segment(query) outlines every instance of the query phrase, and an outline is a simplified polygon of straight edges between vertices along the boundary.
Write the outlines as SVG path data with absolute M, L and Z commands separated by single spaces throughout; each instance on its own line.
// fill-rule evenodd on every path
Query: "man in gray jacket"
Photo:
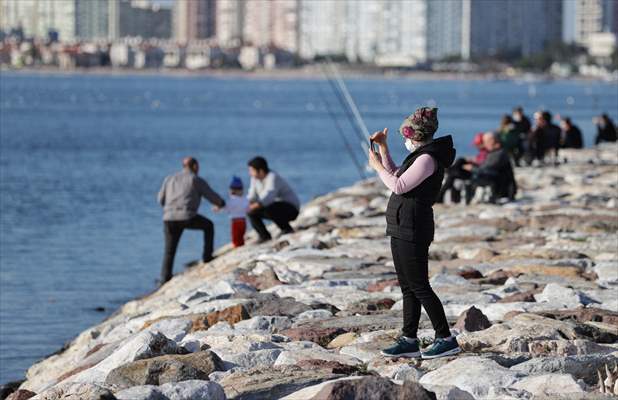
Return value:
M 264 224 L 263 219 L 270 219 L 277 225 L 283 234 L 294 232 L 289 222 L 296 219 L 299 213 L 300 203 L 297 196 L 285 180 L 275 172 L 269 169 L 267 162 L 264 158 L 258 156 L 248 162 L 248 166 L 251 177 L 251 182 L 248 197 L 250 204 L 250 209 L 248 216 L 253 228 L 259 234 L 259 243 L 270 240 L 271 236 Z
M 185 229 L 204 231 L 204 243 L 202 259 L 205 263 L 212 260 L 214 233 L 214 227 L 212 221 L 197 213 L 202 197 L 206 198 L 209 202 L 218 207 L 223 207 L 226 203 L 217 193 L 213 191 L 205 180 L 198 176 L 199 164 L 195 158 L 189 156 L 183 160 L 183 170 L 177 174 L 166 177 L 158 194 L 158 200 L 163 209 L 163 214 L 165 241 L 165 251 L 162 264 L 160 285 L 172 278 L 173 263 L 180 237 Z

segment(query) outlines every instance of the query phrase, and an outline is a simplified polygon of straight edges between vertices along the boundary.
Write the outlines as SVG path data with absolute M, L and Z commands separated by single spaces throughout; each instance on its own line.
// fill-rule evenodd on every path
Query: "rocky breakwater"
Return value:
M 602 392 L 617 393 L 618 331 L 618 147 L 608 146 L 599 149 L 564 153 L 569 163 L 554 167 L 517 169 L 520 192 L 518 201 L 503 205 L 436 205 L 437 233 L 430 251 L 431 283 L 441 298 L 464 352 L 458 356 L 426 361 L 383 358 L 378 350 L 394 339 L 401 327 L 401 298 L 386 237 L 384 215 L 388 192 L 376 180 L 368 180 L 316 199 L 305 206 L 296 224 L 297 232 L 261 245 L 250 245 L 234 250 L 223 248 L 215 261 L 189 269 L 149 296 L 129 302 L 103 322 L 81 333 L 66 348 L 29 368 L 26 380 L 10 399 L 303 399 L 463 399 L 600 398 Z M 433 335 L 427 316 L 422 314 L 420 335 L 429 343 Z

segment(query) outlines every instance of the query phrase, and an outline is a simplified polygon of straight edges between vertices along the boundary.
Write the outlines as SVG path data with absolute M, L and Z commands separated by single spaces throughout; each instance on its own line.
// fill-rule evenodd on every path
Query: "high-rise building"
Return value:
M 338 0 L 302 0 L 299 6 L 299 54 L 302 58 L 309 59 L 319 55 L 344 55 L 346 47 L 346 18 L 347 2 Z
M 0 24 L 3 29 L 8 29 L 21 27 L 27 36 L 46 37 L 50 31 L 56 31 L 60 40 L 73 40 L 75 37 L 75 22 L 76 0 L 3 0 L 2 5 L 0 19 Z
M 223 46 L 234 46 L 239 45 L 242 41 L 243 33 L 244 9 L 244 0 L 217 0 L 216 7 L 216 23 L 215 27 L 217 42 Z
M 427 0 L 392 0 L 387 2 L 379 0 L 368 0 L 360 2 L 348 2 L 346 13 L 346 55 L 349 60 L 355 62 L 374 62 L 387 65 L 403 65 L 412 66 L 427 59 Z
M 568 0 L 569 13 L 564 17 L 571 28 L 565 38 L 566 42 L 573 42 L 584 45 L 587 45 L 591 34 L 602 32 L 618 32 L 618 0 Z
M 76 37 L 80 39 L 104 39 L 108 38 L 109 32 L 109 5 L 108 0 L 77 0 L 75 13 Z
M 299 0 L 250 0 L 242 3 L 244 6 L 243 17 L 243 42 L 254 45 L 259 47 L 264 46 L 273 46 L 293 52 L 297 52 L 299 45 L 299 33 L 298 26 Z
M 395 0 L 387 2 L 381 2 L 381 11 L 378 17 L 380 21 L 377 38 L 376 54 L 387 63 L 391 60 L 395 62 L 404 63 L 408 65 L 413 65 L 420 62 L 424 62 L 427 58 L 427 2 L 422 0 Z
M 516 0 L 486 1 L 480 0 L 443 0 L 435 2 L 428 2 L 428 54 L 431 59 L 437 60 L 449 57 L 457 57 L 466 60 L 477 57 L 504 55 L 525 56 L 540 52 L 549 44 L 562 40 L 562 10 L 563 3 L 559 1 L 529 0 L 524 1 Z
M 450 57 L 461 57 L 463 48 L 463 37 L 464 5 L 461 0 L 443 0 L 439 1 L 431 1 L 427 2 L 427 55 L 429 59 L 438 60 Z M 466 20 L 470 16 L 465 16 Z
M 353 62 L 373 62 L 377 53 L 379 30 L 380 32 L 382 22 L 381 17 L 382 5 L 380 0 L 369 0 L 360 2 L 348 2 L 346 13 L 346 55 L 348 59 Z
M 185 41 L 209 38 L 215 36 L 216 32 L 216 0 L 179 0 L 175 2 L 173 12 L 173 22 L 174 38 L 180 41 Z
M 108 0 L 108 35 L 111 40 L 127 37 L 158 38 L 170 38 L 172 33 L 172 13 L 171 9 L 161 7 L 157 4 L 149 0 Z

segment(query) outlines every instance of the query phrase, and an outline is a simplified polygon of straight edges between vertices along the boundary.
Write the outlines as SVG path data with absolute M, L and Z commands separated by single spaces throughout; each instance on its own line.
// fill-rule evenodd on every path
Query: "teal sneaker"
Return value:
M 402 336 L 397 338 L 395 343 L 381 351 L 381 354 L 388 357 L 405 357 L 412 358 L 421 356 L 418 339 L 409 340 Z
M 431 359 L 448 356 L 454 355 L 462 351 L 458 344 L 455 337 L 451 336 L 453 337 L 447 338 L 436 338 L 433 344 L 429 347 L 427 351 L 422 352 L 422 359 Z

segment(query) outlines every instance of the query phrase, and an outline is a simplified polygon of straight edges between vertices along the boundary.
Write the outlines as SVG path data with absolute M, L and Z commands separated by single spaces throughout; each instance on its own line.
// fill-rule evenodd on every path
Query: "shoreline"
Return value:
M 299 68 L 284 68 L 269 70 L 262 69 L 251 71 L 247 71 L 239 69 L 181 70 L 172 69 L 146 70 L 127 69 L 107 67 L 87 68 L 79 68 L 68 70 L 63 70 L 58 68 L 40 67 L 35 68 L 29 67 L 17 69 L 11 68 L 0 68 L 0 73 L 60 76 L 117 76 L 121 77 L 140 76 L 159 76 L 179 78 L 201 78 L 282 80 L 303 79 L 311 80 L 316 79 L 326 79 L 317 65 Z M 618 82 L 595 77 L 578 76 L 563 78 L 556 78 L 547 74 L 537 73 L 523 73 L 511 76 L 499 73 L 471 73 L 420 71 L 385 71 L 357 68 L 340 68 L 340 73 L 348 79 L 398 79 L 431 81 L 436 80 L 459 81 L 508 81 L 530 83 L 561 81 L 594 82 L 601 82 L 617 84 Z
M 465 354 L 415 365 L 381 358 L 377 352 L 401 327 L 401 296 L 393 271 L 383 223 L 387 192 L 375 178 L 336 190 L 304 204 L 296 226 L 297 232 L 260 246 L 251 244 L 229 252 L 229 245 L 218 248 L 218 258 L 177 275 L 163 287 L 129 301 L 98 324 L 82 332 L 61 349 L 32 366 L 20 390 L 49 395 L 87 389 L 92 392 L 113 394 L 117 399 L 139 398 L 130 390 L 160 391 L 171 399 L 166 386 L 196 385 L 226 392 L 215 399 L 233 399 L 269 388 L 290 395 L 301 388 L 295 398 L 312 399 L 306 392 L 316 384 L 334 383 L 351 376 L 362 380 L 368 370 L 391 383 L 412 378 L 422 390 L 436 390 L 439 399 L 449 398 L 432 386 L 442 381 L 477 398 L 503 394 L 491 379 L 508 379 L 514 389 L 536 394 L 536 379 L 554 379 L 562 383 L 552 390 L 573 390 L 584 397 L 594 389 L 597 364 L 618 360 L 618 303 L 613 294 L 618 286 L 618 255 L 610 246 L 618 237 L 618 196 L 615 192 L 618 161 L 616 144 L 565 153 L 571 162 L 554 167 L 516 169 L 521 191 L 517 202 L 502 205 L 436 205 L 436 238 L 430 249 L 430 276 Z M 192 364 L 195 357 L 209 358 L 212 368 L 196 381 L 181 377 L 151 389 L 136 381 L 128 385 L 129 374 L 163 360 Z M 593 356 L 599 362 L 587 372 L 579 369 L 550 370 L 543 362 L 568 357 L 576 366 Z M 473 304 L 491 326 L 473 327 L 477 317 L 466 317 Z M 418 337 L 432 335 L 430 322 L 423 316 Z M 569 321 L 553 316 L 569 312 L 576 316 Z M 448 371 L 456 371 L 467 379 L 458 380 Z M 473 378 L 488 375 L 487 382 Z M 587 321 L 583 311 L 595 316 Z

